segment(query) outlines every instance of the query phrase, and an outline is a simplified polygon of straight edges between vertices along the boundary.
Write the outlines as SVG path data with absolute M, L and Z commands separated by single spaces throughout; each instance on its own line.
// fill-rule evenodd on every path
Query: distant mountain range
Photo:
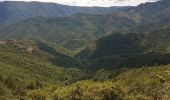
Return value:
M 82 14 L 76 14 L 68 17 L 56 18 L 46 18 L 40 17 L 28 19 L 14 24 L 5 26 L 1 28 L 0 29 L 0 37 L 1 39 L 5 39 L 12 38 L 22 40 L 29 40 L 46 41 L 50 41 L 62 43 L 66 44 L 74 40 L 75 41 L 89 41 L 94 40 L 108 34 L 111 34 L 112 32 L 117 33 L 123 32 L 129 30 L 127 29 L 133 27 L 138 24 L 137 22 L 130 18 L 125 16 L 119 15 L 112 15 L 112 14 L 105 16 L 107 15 L 102 15 Z
M 41 12 L 39 17 L 35 14 L 39 14 L 37 13 L 33 14 L 25 13 L 29 15 L 27 20 L 23 17 L 17 17 L 19 21 L 15 23 L 3 26 L 0 27 L 0 39 L 7 39 L 12 38 L 18 40 L 30 40 L 35 41 L 42 42 L 46 44 L 55 43 L 59 44 L 65 48 L 72 51 L 81 52 L 75 57 L 79 57 L 85 59 L 90 59 L 95 61 L 99 61 L 95 59 L 100 59 L 114 56 L 131 55 L 136 55 L 144 53 L 152 51 L 157 52 L 165 52 L 169 53 L 169 47 L 170 47 L 168 42 L 169 38 L 170 12 L 170 1 L 168 0 L 158 1 L 158 2 L 142 4 L 136 7 L 128 7 L 128 9 L 123 9 L 118 6 L 119 10 L 114 10 L 110 8 L 81 8 L 74 11 L 80 11 L 81 13 L 77 14 L 74 12 L 69 12 L 71 10 L 65 10 L 69 13 L 61 15 L 57 15 L 59 13 L 54 13 L 55 15 L 45 14 L 48 12 L 43 12 L 43 13 L 48 16 L 44 16 Z M 40 9 L 42 6 L 49 10 L 47 10 L 44 11 L 55 11 L 48 8 L 52 7 L 45 7 L 51 5 L 55 6 L 58 4 L 50 4 L 35 2 L 25 3 L 27 2 L 2 2 L 2 4 L 24 4 L 24 6 L 28 7 L 26 10 L 29 11 L 33 8 L 29 7 L 34 5 L 35 5 L 36 9 Z M 82 9 L 97 9 L 88 11 L 86 10 L 79 10 Z M 62 10 L 56 7 L 56 10 L 62 11 Z M 59 5 L 66 8 L 70 6 L 65 6 Z M 95 14 L 90 14 L 94 11 L 95 11 Z M 36 5 L 41 5 L 40 8 Z M 102 11 L 107 9 L 107 12 Z M 14 6 L 16 7 L 23 7 L 21 6 Z M 17 8 L 17 10 L 22 10 L 19 8 Z M 79 7 L 73 7 L 74 9 Z M 102 10 L 96 10 L 98 9 L 104 9 Z M 11 16 L 12 19 L 15 16 Z M 10 18 L 9 16 L 4 18 Z M 24 18 L 26 20 L 20 20 Z M 88 43 L 91 46 L 87 46 Z M 97 63 L 96 65 L 102 65 Z M 6 14 L 11 14 L 10 12 Z M 37 16 L 33 18 L 33 16 Z M 54 18 L 47 18 L 52 17 Z
M 0 15 L 0 20 L 3 16 L 7 19 L 2 19 L 3 21 L 8 20 L 8 21 L 13 20 L 21 20 L 13 24 L 6 25 L 0 28 L 0 38 L 5 39 L 12 38 L 22 40 L 29 40 L 57 42 L 62 43 L 65 47 L 73 49 L 83 47 L 87 42 L 95 40 L 103 36 L 114 34 L 138 33 L 148 32 L 170 24 L 170 1 L 166 0 L 162 0 L 164 1 L 160 1 L 152 3 L 148 3 L 142 4 L 136 7 L 124 7 L 126 8 L 116 7 L 117 9 L 116 11 L 115 7 L 106 8 L 88 8 L 70 7 L 74 9 L 68 9 L 67 8 L 71 6 L 65 6 L 61 5 L 44 3 L 34 2 L 27 3 L 25 2 L 2 2 L 0 5 L 5 5 L 8 9 L 6 13 Z M 59 12 L 63 12 L 60 16 Z M 72 47 L 70 47 L 70 43 L 72 43 Z M 50 12 L 52 11 L 58 11 L 56 12 Z M 80 14 L 76 14 L 77 11 Z M 28 13 L 28 16 L 24 15 Z M 48 17 L 54 17 L 52 18 L 46 18 Z M 23 6 L 18 6 L 21 4 Z M 7 5 L 12 5 L 8 7 Z M 87 9 L 92 9 L 88 11 Z M 22 21 L 21 19 L 26 19 Z M 68 10 L 63 10 L 63 9 L 67 9 Z M 60 9 L 61 6 L 62 10 Z M 55 8 L 52 10 L 50 9 Z M 14 12 L 17 11 L 17 13 Z
M 116 12 L 123 11 L 131 7 L 111 7 L 107 8 L 101 7 L 82 7 L 70 6 L 62 5 L 54 3 L 50 3 L 34 2 L 25 2 L 7 1 L 3 1 L 5 2 L 0 2 L 0 21 L 1 23 L 8 22 L 16 22 L 16 21 L 25 19 L 39 16 L 44 17 L 61 17 L 66 16 L 77 13 L 95 14 L 103 14 Z
M 112 34 L 105 37 L 103 37 L 94 42 L 89 46 L 79 53 L 76 57 L 86 59 L 88 63 L 87 65 L 89 70 L 90 69 L 94 70 L 102 68 L 111 68 L 111 69 L 123 67 L 133 67 L 146 65 L 163 64 L 168 64 L 169 62 L 169 55 L 170 51 L 169 50 L 170 46 L 169 42 L 170 26 L 169 28 L 170 22 L 170 12 L 169 14 L 170 8 L 170 1 L 166 0 L 162 1 L 160 1 L 153 3 L 148 3 L 140 5 L 125 12 L 124 11 L 125 15 L 137 22 L 134 26 L 130 27 L 127 31 L 123 32 L 123 34 L 119 34 L 122 33 L 121 31 L 116 33 L 112 30 Z M 118 13 L 121 14 L 123 13 Z

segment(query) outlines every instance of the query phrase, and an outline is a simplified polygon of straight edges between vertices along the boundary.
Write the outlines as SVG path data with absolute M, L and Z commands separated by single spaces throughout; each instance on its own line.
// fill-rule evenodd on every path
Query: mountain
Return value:
M 45 17 L 50 17 L 50 14 L 44 14 L 49 16 L 41 17 L 29 18 L 33 14 L 27 13 L 25 14 L 29 14 L 28 19 L 21 21 L 5 26 L 1 26 L 0 29 L 0 33 L 1 39 L 11 38 L 18 39 L 22 39 L 44 41 L 50 41 L 62 43 L 66 47 L 73 50 L 82 46 L 86 44 L 90 41 L 92 41 L 106 35 L 118 33 L 124 34 L 134 32 L 139 33 L 152 31 L 160 27 L 165 26 L 169 24 L 170 17 L 169 13 L 170 9 L 169 6 L 170 2 L 167 0 L 165 0 L 161 1 L 142 4 L 136 7 L 131 7 L 125 10 L 120 12 L 116 12 L 108 14 L 95 13 L 93 14 L 81 14 L 86 12 L 80 12 L 80 14 L 74 14 L 69 16 L 61 17 L 56 17 L 57 15 L 51 16 L 54 18 L 47 18 Z M 3 3 L 16 4 L 30 5 L 34 5 L 35 3 L 35 7 L 40 7 L 36 5 L 38 4 L 45 5 L 48 5 L 48 3 L 31 2 L 30 3 L 22 2 L 2 2 L 3 5 Z M 47 13 L 44 11 L 55 11 L 53 10 L 43 10 L 43 13 Z M 70 47 L 69 43 L 73 43 L 73 47 Z M 56 6 L 58 4 L 49 4 L 50 5 L 54 5 Z M 10 17 L 6 17 L 12 15 L 7 15 L 5 18 L 9 18 Z M 58 12 L 62 11 L 60 8 L 59 11 L 56 12 Z M 21 6 L 14 6 L 17 7 L 23 7 Z M 27 10 L 30 10 L 29 6 Z M 57 13 L 51 13 L 54 14 L 59 14 Z M 109 8 L 104 8 L 107 9 L 111 9 Z M 11 14 L 12 13 L 8 13 L 6 14 Z M 42 16 L 40 15 L 35 15 L 38 16 Z M 92 8 L 90 9 L 94 9 L 96 8 Z M 70 10 L 65 10 L 68 11 Z M 103 10 L 98 10 L 101 11 Z M 21 14 L 16 14 L 19 15 Z M 16 17 L 19 18 L 21 17 Z
M 169 18 L 169 12 L 170 6 L 169 8 L 170 1 L 168 0 L 161 0 L 153 3 L 151 2 L 142 4 L 134 8 L 132 8 L 127 12 L 133 16 L 136 16 L 136 20 L 137 19 L 142 22 L 146 23 L 150 23 L 162 20 L 163 19 Z
M 170 27 L 168 26 L 158 29 L 150 33 L 136 34 L 138 33 L 120 34 L 115 34 L 110 36 L 104 37 L 98 40 L 82 51 L 76 56 L 78 58 L 85 59 L 86 62 L 91 62 L 87 64 L 88 68 L 94 70 L 98 69 L 103 68 L 102 66 L 107 69 L 107 68 L 111 69 L 123 67 L 138 67 L 144 65 L 165 64 L 169 64 L 170 58 L 169 60 L 170 52 L 169 50 L 170 46 L 169 42 L 170 36 Z
M 41 54 L 45 56 L 46 56 L 46 60 L 53 64 L 58 66 L 69 67 L 73 67 L 74 65 L 74 63 L 72 57 L 71 57 L 66 53 L 68 52 L 64 52 L 63 48 L 59 46 L 58 46 L 56 50 L 52 45 L 48 45 L 48 44 L 42 42 L 28 41 L 19 41 L 12 39 L 7 39 L 9 40 L 1 41 L 0 40 L 0 44 L 2 44 L 2 46 L 8 47 L 10 47 L 6 49 L 13 49 L 18 53 L 26 53 L 30 54 L 31 57 L 31 54 L 35 56 L 39 56 L 39 58 Z
M 134 8 L 130 9 L 127 13 L 132 16 L 134 16 L 132 17 L 141 23 L 141 24 L 137 25 L 139 26 L 133 27 L 131 31 L 136 32 L 142 32 L 140 33 L 145 32 L 152 31 L 160 27 L 165 26 L 169 24 L 170 24 L 170 1 L 168 0 L 162 0 L 152 3 L 148 3 L 142 4 Z
M 102 15 L 84 14 L 76 14 L 71 16 L 59 18 L 47 18 L 39 17 L 27 19 L 14 24 L 11 24 L 0 28 L 0 37 L 1 39 L 5 39 L 12 38 L 20 40 L 25 40 L 46 41 L 62 43 L 63 43 L 64 46 L 68 48 L 74 49 L 79 47 L 78 45 L 74 47 L 74 46 L 75 42 L 76 44 L 80 43 L 83 45 L 79 45 L 82 46 L 90 41 L 94 40 L 102 36 L 112 33 L 112 32 L 117 33 L 127 31 L 127 29 L 134 26 L 138 24 L 137 22 L 136 22 L 132 19 L 131 18 L 121 14 L 119 15 L 110 14 L 106 15 Z M 73 43 L 72 45 L 73 47 L 69 47 L 68 43 L 72 42 Z
M 67 84 L 71 83 L 84 77 L 84 73 L 81 69 L 70 67 L 72 61 L 69 62 L 67 56 L 64 56 L 64 55 L 52 50 L 51 48 L 41 44 L 30 41 L 21 41 L 11 40 L 7 40 L 5 41 L 1 41 L 0 44 L 0 86 L 1 84 L 0 91 L 0 98 L 1 100 L 6 99 L 11 99 L 16 100 L 20 98 L 20 97 L 25 98 L 25 97 L 20 95 L 25 95 L 26 92 L 29 91 L 41 89 L 45 87 L 51 86 L 56 84 L 60 85 Z M 67 68 L 62 66 L 63 61 L 65 66 L 66 62 L 68 64 Z
M 112 7 L 108 8 L 96 7 L 83 7 L 69 6 L 52 3 L 47 3 L 35 2 L 31 2 L 7 1 L 3 1 L 5 2 L 0 2 L 0 22 L 3 23 L 14 22 L 25 19 L 29 18 L 38 17 L 36 16 L 47 17 L 61 17 L 66 16 L 77 13 L 97 14 L 111 13 L 116 12 L 122 11 L 127 9 L 130 7 Z
M 163 0 L 156 2 L 142 4 L 136 7 L 131 7 L 127 9 L 122 8 L 118 8 L 115 13 L 96 11 L 100 8 L 93 8 L 95 13 L 96 14 L 91 14 L 92 8 L 79 8 L 80 13 L 72 12 L 73 9 L 60 9 L 54 17 L 53 17 L 51 12 L 56 13 L 54 9 L 46 6 L 47 4 L 51 5 L 60 6 L 56 4 L 33 2 L 4 2 L 0 4 L 15 4 L 15 7 L 6 6 L 4 11 L 4 6 L 0 6 L 4 12 L 2 22 L 15 22 L 7 25 L 0 24 L 0 100 L 168 100 L 170 97 L 170 44 L 169 5 L 169 0 Z M 37 9 L 37 15 L 31 8 Z M 25 6 L 26 5 L 30 5 L 26 11 Z M 25 3 L 24 7 L 19 5 Z M 71 7 L 69 6 L 65 6 L 59 5 L 63 7 Z M 61 10 L 64 14 L 59 13 Z M 111 8 L 103 8 L 107 10 Z M 44 9 L 42 12 L 40 8 Z M 87 9 L 85 11 L 80 9 Z
M 168 98 L 167 95 L 163 95 L 170 92 L 167 88 L 167 84 L 168 86 L 170 81 L 169 78 L 169 71 L 170 65 L 152 66 L 144 66 L 140 68 L 131 68 L 112 70 L 107 70 L 101 69 L 94 73 L 86 73 L 83 69 L 73 68 L 68 68 L 56 65 L 49 60 L 52 56 L 57 56 L 50 49 L 46 50 L 44 45 L 39 46 L 37 45 L 41 43 L 35 43 L 31 41 L 25 41 L 8 40 L 0 42 L 0 86 L 1 84 L 0 91 L 0 99 L 14 100 L 23 99 L 30 100 L 28 99 L 38 100 L 42 99 L 46 100 L 65 99 L 94 99 L 94 98 L 103 100 L 110 99 L 116 99 L 114 98 L 123 99 L 136 99 L 140 98 L 144 99 L 159 98 Z

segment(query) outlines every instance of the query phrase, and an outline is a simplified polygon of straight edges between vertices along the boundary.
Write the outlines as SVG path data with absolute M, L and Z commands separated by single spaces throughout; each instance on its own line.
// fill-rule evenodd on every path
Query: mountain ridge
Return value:
M 3 16 L 0 16 L 0 22 L 3 23 L 7 23 L 19 21 L 25 19 L 39 16 L 44 17 L 61 17 L 66 16 L 77 13 L 85 13 L 98 14 L 107 13 L 118 12 L 124 10 L 125 10 L 130 7 L 112 7 L 108 8 L 102 7 L 83 7 L 69 6 L 53 3 L 49 3 L 35 2 L 31 2 L 13 1 L 3 1 L 5 2 L 0 2 L 0 14 Z
M 142 65 L 163 64 L 163 63 L 167 64 L 169 63 L 169 59 L 170 49 L 169 51 L 170 46 L 169 41 L 168 43 L 170 36 L 170 26 L 167 26 L 148 33 L 138 34 L 139 33 L 120 34 L 115 34 L 108 36 L 99 39 L 90 46 L 89 46 L 83 50 L 77 55 L 75 57 L 79 59 L 79 58 L 83 59 L 87 62 L 88 62 L 86 66 L 94 71 L 99 68 L 113 68 L 130 67 L 134 66 L 134 67 L 138 66 L 139 67 Z M 101 66 L 105 66 L 106 67 L 101 67 Z
M 71 100 L 168 100 L 170 97 L 170 41 L 170 13 L 169 0 L 165 0 L 157 2 L 151 3 L 146 3 L 138 6 L 117 11 L 114 13 L 91 14 L 83 13 L 79 13 L 73 14 L 72 10 L 67 13 L 67 9 L 59 9 L 64 11 L 65 14 L 72 14 L 67 16 L 64 16 L 48 18 L 40 16 L 33 17 L 32 12 L 28 14 L 24 14 L 25 10 L 25 6 L 23 7 L 18 5 L 18 9 L 21 10 L 17 15 L 28 19 L 21 20 L 20 18 L 15 20 L 17 22 L 0 27 L 0 100 Z M 43 7 L 44 12 L 40 11 L 43 16 L 45 13 L 50 14 L 45 10 L 54 9 L 43 5 L 39 8 Z M 7 13 L 4 17 L 7 21 L 16 17 L 8 16 L 12 13 Z M 8 6 L 6 10 L 13 11 Z M 97 12 L 95 10 L 91 12 Z

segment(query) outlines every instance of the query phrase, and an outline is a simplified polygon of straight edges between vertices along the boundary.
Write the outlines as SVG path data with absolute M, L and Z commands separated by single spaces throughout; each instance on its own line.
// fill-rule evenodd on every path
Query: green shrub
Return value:
M 46 96 L 42 93 L 37 93 L 32 96 L 32 100 L 46 100 Z
M 0 95 L 1 97 L 4 93 L 4 90 L 0 85 Z
M 28 89 L 32 89 L 33 90 L 38 89 L 43 87 L 43 85 L 38 81 L 33 81 L 29 83 L 26 87 Z

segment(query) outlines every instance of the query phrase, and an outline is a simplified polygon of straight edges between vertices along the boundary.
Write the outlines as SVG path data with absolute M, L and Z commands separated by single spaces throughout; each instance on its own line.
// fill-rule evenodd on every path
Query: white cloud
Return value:
M 46 2 L 53 2 L 67 5 L 80 6 L 101 6 L 105 7 L 112 6 L 133 6 L 137 5 L 141 3 L 149 2 L 149 1 L 151 2 L 156 0 L 36 0 L 34 1 Z M 32 1 L 34 0 L 23 0 L 26 1 Z M 16 1 L 23 1 L 21 0 L 13 0 Z

